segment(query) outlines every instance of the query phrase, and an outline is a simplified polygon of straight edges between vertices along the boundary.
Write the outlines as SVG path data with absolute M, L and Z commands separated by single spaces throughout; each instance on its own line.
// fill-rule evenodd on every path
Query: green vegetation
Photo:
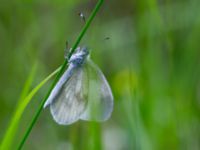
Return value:
M 150 0 L 105 1 L 98 12 L 92 13 L 98 1 L 66 1 L 62 0 L 56 1 L 31 0 L 27 1 L 8 1 L 0 0 L 0 52 L 1 56 L 0 63 L 0 129 L 0 149 L 4 150 L 11 149 L 17 149 L 24 144 L 23 149 L 44 149 L 53 150 L 57 149 L 90 150 L 96 149 L 115 150 L 133 149 L 142 150 L 168 150 L 189 149 L 196 150 L 200 149 L 200 47 L 199 41 L 200 37 L 200 25 L 199 0 L 166 0 L 162 1 Z M 66 39 L 72 48 L 85 45 L 92 49 L 91 57 L 104 73 L 109 82 L 112 89 L 115 101 L 114 110 L 111 118 L 107 121 L 102 123 L 79 121 L 69 126 L 60 126 L 53 121 L 48 109 L 41 109 L 49 91 L 66 67 L 66 60 L 62 68 L 56 69 L 64 62 L 64 51 Z M 87 21 L 85 25 L 78 15 L 79 11 L 84 13 Z M 50 80 L 56 73 L 57 75 L 54 80 Z M 95 9 L 97 11 L 102 1 Z M 103 40 L 108 36 L 110 40 Z M 95 16 L 94 21 L 90 22 Z

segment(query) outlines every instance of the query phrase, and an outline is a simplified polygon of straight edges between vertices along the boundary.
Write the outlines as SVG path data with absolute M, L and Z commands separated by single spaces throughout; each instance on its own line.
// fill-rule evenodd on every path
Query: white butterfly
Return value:
M 89 57 L 89 50 L 85 47 L 81 49 L 79 48 L 76 49 L 76 53 L 72 55 L 69 61 L 69 66 L 68 68 L 59 80 L 52 91 L 49 97 L 44 105 L 44 108 L 50 106 L 51 113 L 54 119 L 58 124 L 67 125 L 74 123 L 80 119 L 85 120 L 104 121 L 108 119 L 111 115 L 113 108 L 113 96 L 109 85 L 100 69 L 91 61 Z

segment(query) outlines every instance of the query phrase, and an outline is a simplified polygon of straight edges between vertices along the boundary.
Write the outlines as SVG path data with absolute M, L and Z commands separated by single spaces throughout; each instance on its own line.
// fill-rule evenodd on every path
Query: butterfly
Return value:
M 100 122 L 109 119 L 113 110 L 113 95 L 110 87 L 105 77 L 101 71 L 97 66 L 97 65 L 93 63 L 89 56 L 89 51 L 87 47 L 80 48 L 79 46 L 71 57 L 68 62 L 69 64 L 67 70 L 63 74 L 51 92 L 47 100 L 44 105 L 44 108 L 49 107 L 54 120 L 59 124 L 64 125 L 69 125 L 79 120 L 96 121 Z

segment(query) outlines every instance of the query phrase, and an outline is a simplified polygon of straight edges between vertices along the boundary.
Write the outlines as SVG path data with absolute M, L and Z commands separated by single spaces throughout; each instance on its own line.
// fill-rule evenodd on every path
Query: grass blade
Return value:
M 16 106 L 15 112 L 14 112 L 8 128 L 6 131 L 5 135 L 1 144 L 1 149 L 10 149 L 10 147 L 13 141 L 13 139 L 15 135 L 19 122 L 19 117 L 20 119 L 19 113 L 19 109 L 17 108 L 20 108 L 20 105 L 25 97 L 27 95 L 33 80 L 33 78 L 34 78 L 37 66 L 37 63 L 35 63 L 31 70 L 31 71 L 24 85 L 24 87 L 21 93 L 21 95 Z
M 36 66 L 35 64 L 32 70 L 26 83 L 25 82 L 25 86 L 17 106 L 16 109 L 16 110 L 12 118 L 8 129 L 7 132 L 6 132 L 2 142 L 1 145 L 0 149 L 4 150 L 5 149 L 10 149 L 10 147 L 12 144 L 13 139 L 18 127 L 19 122 L 24 111 L 27 106 L 33 97 L 42 86 L 52 77 L 60 70 L 60 67 L 57 69 L 47 77 L 41 82 L 26 96 L 24 95 L 26 95 L 31 83 L 32 83 L 32 78 L 33 80 L 36 69 Z

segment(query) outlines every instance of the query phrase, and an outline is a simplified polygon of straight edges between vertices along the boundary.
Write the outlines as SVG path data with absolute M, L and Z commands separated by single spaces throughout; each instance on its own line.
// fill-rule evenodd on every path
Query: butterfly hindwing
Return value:
M 111 90 L 107 81 L 100 69 L 89 59 L 87 59 L 85 64 L 83 68 L 85 76 L 89 79 L 87 85 L 88 91 L 87 96 L 88 100 L 86 109 L 82 115 L 81 114 L 80 119 L 85 120 L 103 121 L 107 120 L 110 116 L 112 112 L 113 108 L 113 96 Z

